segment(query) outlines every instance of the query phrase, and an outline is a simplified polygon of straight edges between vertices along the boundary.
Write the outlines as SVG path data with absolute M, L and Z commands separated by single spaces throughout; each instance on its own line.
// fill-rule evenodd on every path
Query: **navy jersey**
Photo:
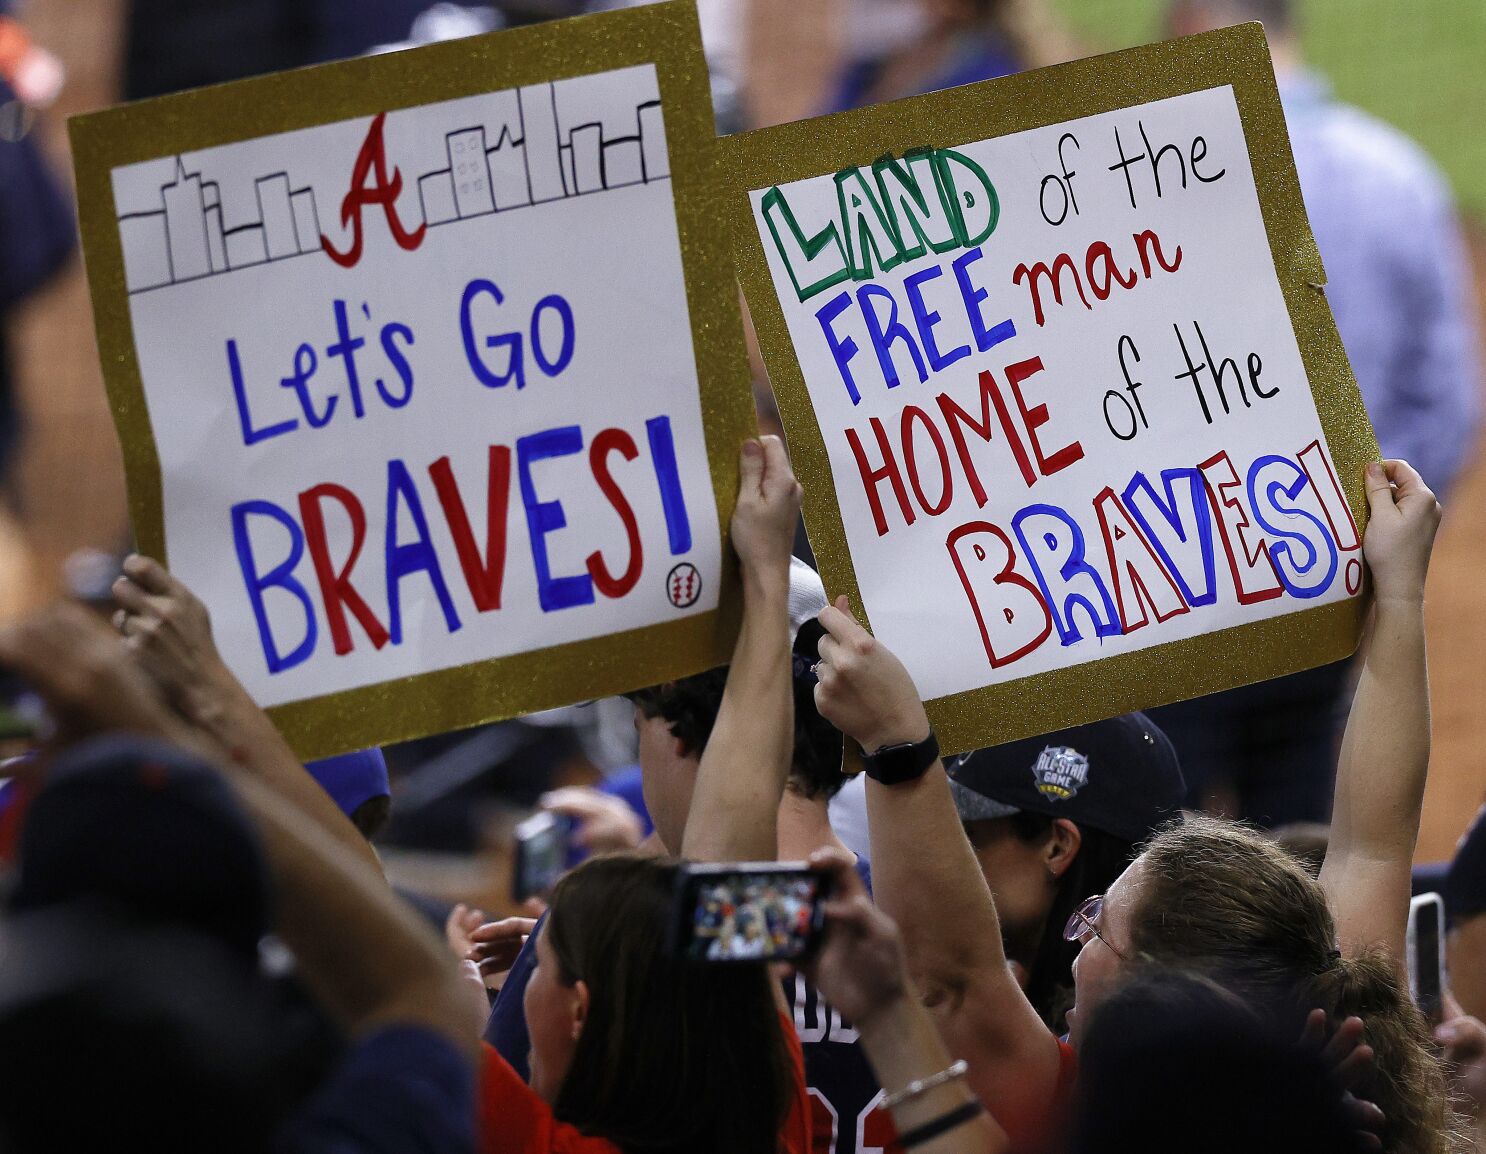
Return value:
M 883 1094 L 859 1041 L 858 1032 L 837 1012 L 801 974 L 785 980 L 784 992 L 805 1057 L 806 1081 L 812 1108 L 812 1154 L 897 1154 L 900 1150 L 890 1115 L 881 1105 Z M 859 859 L 856 867 L 870 893 L 872 883 L 867 862 Z

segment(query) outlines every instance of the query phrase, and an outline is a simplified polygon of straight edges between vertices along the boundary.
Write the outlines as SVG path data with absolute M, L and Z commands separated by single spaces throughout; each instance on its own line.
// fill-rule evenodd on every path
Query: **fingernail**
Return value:
M 1456 1028 L 1448 1024 L 1443 1024 L 1435 1029 L 1434 1034 L 1435 1039 L 1440 1042 L 1445 1043 L 1455 1040 L 1456 1034 Z
M 1381 462 L 1375 460 L 1369 462 L 1367 466 L 1367 471 L 1370 476 L 1380 476 L 1383 472 Z
M 749 439 L 744 442 L 742 448 L 743 454 L 747 456 L 758 456 L 761 451 L 761 445 L 757 440 Z

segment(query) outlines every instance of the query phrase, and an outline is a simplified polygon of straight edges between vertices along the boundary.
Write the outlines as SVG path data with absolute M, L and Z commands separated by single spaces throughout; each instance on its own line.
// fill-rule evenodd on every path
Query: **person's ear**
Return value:
M 1045 864 L 1054 880 L 1060 879 L 1072 865 L 1081 849 L 1082 835 L 1080 828 L 1071 820 L 1064 818 L 1054 820 L 1044 847 Z
M 590 997 L 590 990 L 585 981 L 580 979 L 573 985 L 572 1010 L 573 1017 L 572 1028 L 572 1036 L 575 1042 L 579 1039 L 586 1024 L 591 1002 Z

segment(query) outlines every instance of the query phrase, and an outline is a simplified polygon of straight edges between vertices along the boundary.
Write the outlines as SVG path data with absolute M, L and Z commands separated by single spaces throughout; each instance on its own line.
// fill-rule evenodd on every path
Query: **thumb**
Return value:
M 740 493 L 755 492 L 761 487 L 765 464 L 764 450 L 759 440 L 751 438 L 743 442 L 740 452 Z
M 1370 513 L 1375 516 L 1394 510 L 1395 505 L 1393 491 L 1388 477 L 1381 462 L 1372 460 L 1367 466 L 1365 484 Z

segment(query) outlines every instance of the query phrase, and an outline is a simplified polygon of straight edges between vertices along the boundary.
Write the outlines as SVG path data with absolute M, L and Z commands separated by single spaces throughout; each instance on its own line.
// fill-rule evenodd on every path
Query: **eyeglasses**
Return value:
M 1099 931 L 1097 924 L 1103 905 L 1104 895 L 1096 895 L 1089 898 L 1073 911 L 1065 927 L 1063 936 L 1066 941 L 1087 945 L 1091 937 L 1099 940 L 1119 958 L 1124 961 L 1124 954 L 1110 943 Z

